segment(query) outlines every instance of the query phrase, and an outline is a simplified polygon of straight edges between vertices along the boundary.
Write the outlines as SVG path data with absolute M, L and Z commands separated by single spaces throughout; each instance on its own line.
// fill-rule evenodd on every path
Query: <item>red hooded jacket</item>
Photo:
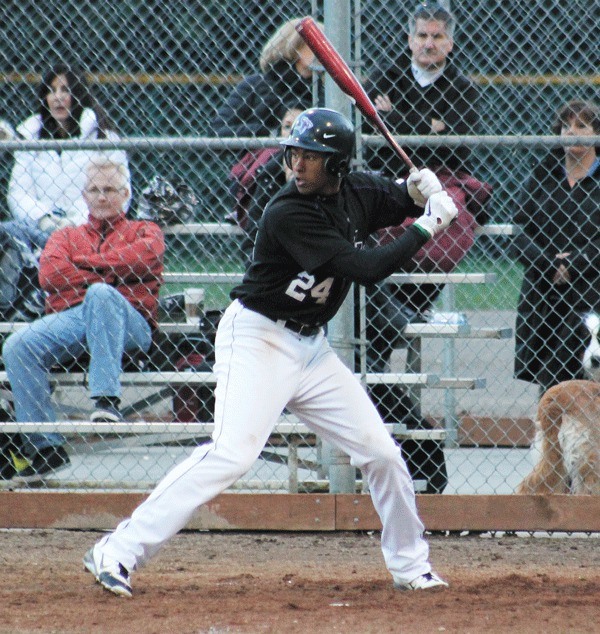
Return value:
M 99 220 L 91 216 L 86 224 L 55 231 L 50 237 L 41 255 L 39 277 L 41 287 L 49 294 L 46 300 L 46 313 L 59 312 L 81 303 L 89 286 L 95 283 L 104 282 L 114 287 L 147 319 L 152 326 L 156 326 L 159 289 L 162 283 L 164 249 L 164 237 L 160 228 L 152 222 L 128 220 L 123 213 L 110 220 Z

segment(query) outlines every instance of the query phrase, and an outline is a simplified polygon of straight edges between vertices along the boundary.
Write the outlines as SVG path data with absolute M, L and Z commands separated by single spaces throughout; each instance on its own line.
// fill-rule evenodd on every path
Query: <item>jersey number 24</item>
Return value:
M 314 299 L 316 304 L 325 304 L 329 295 L 334 278 L 330 277 L 315 285 L 315 277 L 304 271 L 297 276 L 289 285 L 286 290 L 286 294 L 300 302 L 302 302 L 309 296 Z

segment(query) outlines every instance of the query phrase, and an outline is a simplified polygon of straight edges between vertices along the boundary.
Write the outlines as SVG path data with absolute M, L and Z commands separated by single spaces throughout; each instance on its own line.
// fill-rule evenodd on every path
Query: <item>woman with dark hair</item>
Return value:
M 85 179 L 85 167 L 94 156 L 101 154 L 114 161 L 128 165 L 125 151 L 100 152 L 95 150 L 51 150 L 31 151 L 16 151 L 8 192 L 8 205 L 13 218 L 48 233 L 65 226 L 82 224 L 87 221 L 88 211 L 81 194 Z M 44 75 L 37 91 L 35 113 L 20 124 L 17 129 L 18 137 L 24 140 L 59 140 L 68 139 L 87 140 L 104 139 L 115 140 L 119 138 L 106 114 L 98 105 L 92 95 L 84 74 L 79 70 L 59 62 Z
M 543 392 L 561 381 L 583 378 L 583 354 L 590 338 L 583 321 L 585 314 L 600 311 L 600 159 L 593 145 L 567 145 L 550 153 L 534 168 L 513 221 L 523 229 L 515 238 L 514 255 L 525 268 L 517 314 L 515 372 L 516 378 L 538 384 Z M 577 100 L 569 102 L 559 109 L 552 131 L 563 138 L 600 135 L 600 108 L 591 102 Z

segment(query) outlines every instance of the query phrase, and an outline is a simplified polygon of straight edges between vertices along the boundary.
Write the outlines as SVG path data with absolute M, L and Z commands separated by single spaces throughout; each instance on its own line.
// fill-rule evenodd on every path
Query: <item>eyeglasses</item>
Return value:
M 87 194 L 93 197 L 98 197 L 102 195 L 108 197 L 116 196 L 117 195 L 125 190 L 125 188 L 105 187 L 104 188 L 92 187 L 85 190 Z

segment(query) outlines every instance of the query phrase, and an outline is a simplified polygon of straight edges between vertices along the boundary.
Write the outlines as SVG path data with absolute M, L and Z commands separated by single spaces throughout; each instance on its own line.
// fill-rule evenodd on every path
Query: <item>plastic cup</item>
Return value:
M 188 288 L 184 290 L 184 298 L 186 318 L 188 322 L 194 322 L 198 320 L 203 310 L 205 291 L 201 288 Z

